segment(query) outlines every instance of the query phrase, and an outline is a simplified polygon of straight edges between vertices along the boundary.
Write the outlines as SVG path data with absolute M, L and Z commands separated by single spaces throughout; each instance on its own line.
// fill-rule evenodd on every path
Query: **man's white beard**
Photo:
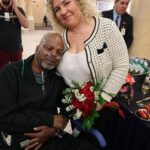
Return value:
M 56 66 L 51 66 L 47 65 L 43 62 L 42 61 L 41 66 L 42 68 L 46 70 L 51 70 Z

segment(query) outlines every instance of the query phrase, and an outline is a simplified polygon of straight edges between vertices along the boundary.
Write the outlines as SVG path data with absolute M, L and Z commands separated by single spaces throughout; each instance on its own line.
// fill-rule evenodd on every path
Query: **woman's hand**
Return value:
M 40 127 L 35 127 L 34 130 L 36 132 L 27 133 L 23 134 L 25 135 L 31 138 L 31 139 L 27 145 L 25 149 L 26 150 L 31 150 L 29 149 L 35 150 L 39 150 L 44 143 L 51 137 L 52 137 L 57 133 L 57 129 L 55 128 L 51 128 L 47 126 L 38 126 Z
M 102 109 L 104 105 L 102 105 L 98 102 L 97 101 L 96 111 L 100 111 Z

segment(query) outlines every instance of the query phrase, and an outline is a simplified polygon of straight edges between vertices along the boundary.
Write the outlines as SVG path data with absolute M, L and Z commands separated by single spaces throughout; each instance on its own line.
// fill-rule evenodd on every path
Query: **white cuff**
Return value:
M 104 100 L 108 102 L 110 102 L 112 98 L 110 95 L 104 92 L 102 92 L 101 95 Z

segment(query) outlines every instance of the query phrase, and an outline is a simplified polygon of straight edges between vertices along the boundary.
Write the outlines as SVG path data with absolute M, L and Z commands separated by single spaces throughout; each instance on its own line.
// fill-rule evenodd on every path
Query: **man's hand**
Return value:
M 47 126 L 38 126 L 40 127 L 35 127 L 34 130 L 36 132 L 28 133 L 23 134 L 25 135 L 31 138 L 31 139 L 25 149 L 26 150 L 31 150 L 29 149 L 35 150 L 39 150 L 44 143 L 51 137 L 52 137 L 57 133 L 57 129 L 55 128 L 51 128 Z
M 54 122 L 53 127 L 58 128 L 56 129 L 64 130 L 64 129 L 66 126 L 68 122 L 68 119 L 65 117 L 61 115 L 54 115 Z

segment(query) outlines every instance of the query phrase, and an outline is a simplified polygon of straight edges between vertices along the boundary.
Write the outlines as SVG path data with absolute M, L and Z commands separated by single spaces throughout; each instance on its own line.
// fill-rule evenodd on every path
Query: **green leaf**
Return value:
M 102 105 L 106 102 L 104 98 L 101 96 L 99 98 L 99 103 Z
M 99 117 L 99 113 L 97 112 L 93 112 L 93 116 L 94 118 L 98 118 Z
M 72 83 L 74 87 L 75 88 L 79 89 L 80 87 L 79 83 L 75 82 L 76 81 L 72 81 Z
M 100 117 L 99 116 L 99 113 L 95 111 L 93 111 L 88 117 L 83 120 L 83 126 L 82 124 L 83 129 L 88 130 L 90 130 L 94 124 L 95 117 L 96 118 Z
M 112 106 L 108 108 L 112 110 L 114 111 L 118 110 L 117 109 L 115 106 Z
M 83 129 L 87 130 L 91 129 L 94 123 L 93 122 L 93 121 L 88 118 L 85 118 L 83 122 Z

